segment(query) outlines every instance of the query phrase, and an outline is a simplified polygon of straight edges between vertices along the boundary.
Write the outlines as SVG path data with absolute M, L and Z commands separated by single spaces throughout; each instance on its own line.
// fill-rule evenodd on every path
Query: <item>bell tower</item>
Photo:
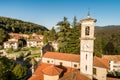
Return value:
M 92 19 L 90 16 L 90 15 L 89 11 L 88 14 L 87 18 L 83 19 L 79 22 L 81 22 L 81 36 L 80 40 L 81 42 L 80 47 L 81 45 L 80 52 L 80 72 L 86 75 L 92 79 L 93 71 L 93 59 L 94 45 L 94 39 L 95 41 L 94 32 L 94 25 L 96 21 L 96 19 Z

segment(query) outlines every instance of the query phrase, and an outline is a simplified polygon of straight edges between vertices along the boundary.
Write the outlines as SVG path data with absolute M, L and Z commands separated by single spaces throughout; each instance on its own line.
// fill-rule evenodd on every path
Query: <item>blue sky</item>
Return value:
M 56 22 L 62 21 L 64 16 L 67 17 L 69 22 L 72 23 L 74 15 L 75 16 L 76 16 L 78 21 L 79 21 L 87 16 L 88 10 L 89 7 L 90 9 L 91 17 L 97 19 L 97 21 L 96 25 L 98 26 L 115 25 L 120 25 L 120 0 L 0 0 L 0 16 L 3 16 L 18 19 L 25 21 L 27 21 L 43 25 L 50 29 L 58 23 Z

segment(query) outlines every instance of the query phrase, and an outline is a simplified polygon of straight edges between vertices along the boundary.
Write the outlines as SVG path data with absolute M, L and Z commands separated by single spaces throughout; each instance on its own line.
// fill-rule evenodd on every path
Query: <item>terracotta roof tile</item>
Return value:
M 47 75 L 54 76 L 55 75 L 59 75 L 63 70 L 54 66 L 55 65 L 52 65 L 42 70 L 43 73 Z
M 33 74 L 28 80 L 43 80 L 43 74 L 42 70 L 49 66 L 51 66 L 51 64 L 41 63 L 37 68 Z
M 110 61 L 112 60 L 116 61 L 120 61 L 120 55 L 105 55 L 101 58 L 106 59 Z
M 79 22 L 88 21 L 92 21 L 96 22 L 98 20 L 90 18 L 86 18 L 84 19 L 83 19 Z
M 74 70 L 72 71 L 61 78 L 58 80 L 91 80 L 89 78 L 82 74 L 81 75 L 79 70 Z
M 110 69 L 109 68 L 109 61 L 105 59 L 100 58 L 95 56 L 93 61 L 93 65 L 97 67 L 106 68 Z
M 37 67 L 37 68 L 33 74 L 28 80 L 43 80 L 43 74 L 44 74 L 43 70 L 44 70 L 48 68 L 48 70 L 50 66 L 51 68 L 52 64 L 42 63 Z M 65 72 L 63 68 L 57 66 L 57 65 L 55 66 L 63 70 L 64 71 L 64 75 L 65 75 L 70 72 L 74 70 L 75 70 L 75 69 L 68 67 L 63 67 L 65 68 Z M 49 72 L 49 70 L 47 71 Z M 61 70 L 60 69 L 60 71 L 61 71 Z M 58 73 L 58 72 L 57 71 L 57 73 Z M 49 74 L 50 73 L 48 73 L 48 74 Z
M 107 80 L 120 80 L 119 78 L 115 78 L 107 77 Z
M 67 61 L 80 62 L 80 55 L 72 54 L 63 53 L 55 52 L 46 52 L 43 57 L 45 58 L 49 58 L 63 60 Z
M 41 40 L 39 39 L 29 39 L 26 41 L 34 41 L 41 42 Z

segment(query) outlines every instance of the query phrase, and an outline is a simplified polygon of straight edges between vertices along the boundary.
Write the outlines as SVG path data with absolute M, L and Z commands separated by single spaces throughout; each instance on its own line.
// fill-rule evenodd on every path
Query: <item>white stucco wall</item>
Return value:
M 61 62 L 63 66 L 74 68 L 79 69 L 80 67 L 80 63 L 78 62 L 74 62 L 61 60 L 56 59 L 46 58 L 43 57 L 42 60 L 42 62 L 47 63 L 48 63 L 49 60 L 49 64 L 61 65 L 60 64 Z
M 81 56 L 80 60 L 81 58 L 80 62 L 81 60 L 80 65 L 81 63 L 80 67 L 80 71 L 84 74 L 89 75 L 93 75 L 92 70 L 93 72 L 93 53 L 87 52 L 81 52 Z M 87 54 L 87 58 L 86 56 Z
M 10 48 L 17 49 L 18 48 L 18 44 L 19 43 L 15 42 L 11 44 L 9 43 L 4 43 L 4 48 L 7 49 L 5 48 Z
M 5 48 L 10 48 L 10 44 L 6 43 L 4 43 L 4 48 L 7 49 Z
M 36 47 L 37 45 L 38 44 L 34 41 L 27 41 L 27 47 Z
M 59 79 L 59 75 L 52 76 L 46 75 L 44 73 L 44 80 L 58 80 Z
M 93 67 L 96 68 L 96 74 L 94 74 L 94 77 L 99 80 L 106 80 L 107 73 L 107 69 L 98 67 Z
M 81 29 L 82 33 L 81 31 L 81 37 L 82 37 L 86 36 L 87 38 L 86 34 L 85 36 L 85 28 L 86 26 L 90 26 L 90 35 L 87 37 L 95 38 L 94 37 L 94 22 L 92 21 L 84 21 L 83 23 L 82 21 L 81 27 L 82 25 Z
M 120 72 L 120 61 L 110 61 L 110 71 L 116 71 Z
M 18 43 L 16 42 L 17 43 L 13 43 L 11 46 L 13 49 L 17 49 L 18 47 Z
M 84 20 L 85 19 L 81 20 L 81 36 L 80 40 L 81 42 L 80 47 L 81 45 L 80 52 L 80 60 L 81 58 L 80 63 L 80 72 L 90 77 L 93 75 L 93 58 L 94 44 L 94 38 L 95 40 L 94 33 L 94 26 L 95 22 L 94 21 L 96 20 L 92 19 L 88 19 Z M 88 34 L 85 33 L 89 32 L 88 33 Z

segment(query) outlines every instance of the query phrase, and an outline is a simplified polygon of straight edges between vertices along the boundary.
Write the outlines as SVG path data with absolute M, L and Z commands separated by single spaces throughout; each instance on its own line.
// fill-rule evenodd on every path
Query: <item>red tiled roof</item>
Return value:
M 120 55 L 105 55 L 101 58 L 106 59 L 110 61 L 111 60 L 117 61 L 120 61 Z
M 72 54 L 63 53 L 55 52 L 46 52 L 43 57 L 45 58 L 49 58 L 62 60 L 76 62 L 80 62 L 80 55 Z
M 37 67 L 37 68 L 33 74 L 28 80 L 43 80 L 43 72 L 44 74 L 43 70 L 48 68 L 48 67 L 52 66 L 52 64 L 42 63 Z M 74 70 L 74 69 L 69 67 L 65 67 L 65 70 L 64 75 L 65 75 L 70 72 Z M 62 69 L 62 68 L 61 67 L 61 69 Z M 48 72 L 48 74 L 49 74 L 49 73 Z
M 55 75 L 59 75 L 62 71 L 62 69 L 58 68 L 53 65 L 51 66 L 50 66 L 42 70 L 43 73 L 47 75 L 54 76 Z
M 34 41 L 41 42 L 41 40 L 39 39 L 29 39 L 26 41 Z
M 119 78 L 115 78 L 107 77 L 107 80 L 120 80 Z
M 59 79 L 60 80 L 91 80 L 89 78 L 82 74 L 81 74 L 79 70 L 75 70 L 71 71 L 71 72 L 66 74 L 66 75 Z
M 96 22 L 98 20 L 90 18 L 86 18 L 84 19 L 83 19 L 79 22 L 88 21 L 92 21 Z
M 37 68 L 33 74 L 28 80 L 43 80 L 43 74 L 42 70 L 49 66 L 51 66 L 51 64 L 41 63 Z
M 10 37 L 13 37 L 19 39 L 20 38 L 20 34 L 16 33 L 9 33 Z
M 100 58 L 95 56 L 93 61 L 93 65 L 97 67 L 106 68 L 110 69 L 109 68 L 109 61 L 105 59 Z
M 3 43 L 11 43 L 9 44 L 13 43 L 17 43 L 19 41 L 7 41 Z
M 39 36 L 35 33 L 33 33 L 32 36 Z
M 49 58 L 56 59 L 68 61 L 79 62 L 80 62 L 80 55 L 70 54 L 65 53 L 53 52 L 46 52 L 44 56 L 42 57 Z M 95 56 L 94 58 L 93 65 L 97 67 L 105 68 L 109 68 L 109 61 L 106 59 L 100 58 Z

